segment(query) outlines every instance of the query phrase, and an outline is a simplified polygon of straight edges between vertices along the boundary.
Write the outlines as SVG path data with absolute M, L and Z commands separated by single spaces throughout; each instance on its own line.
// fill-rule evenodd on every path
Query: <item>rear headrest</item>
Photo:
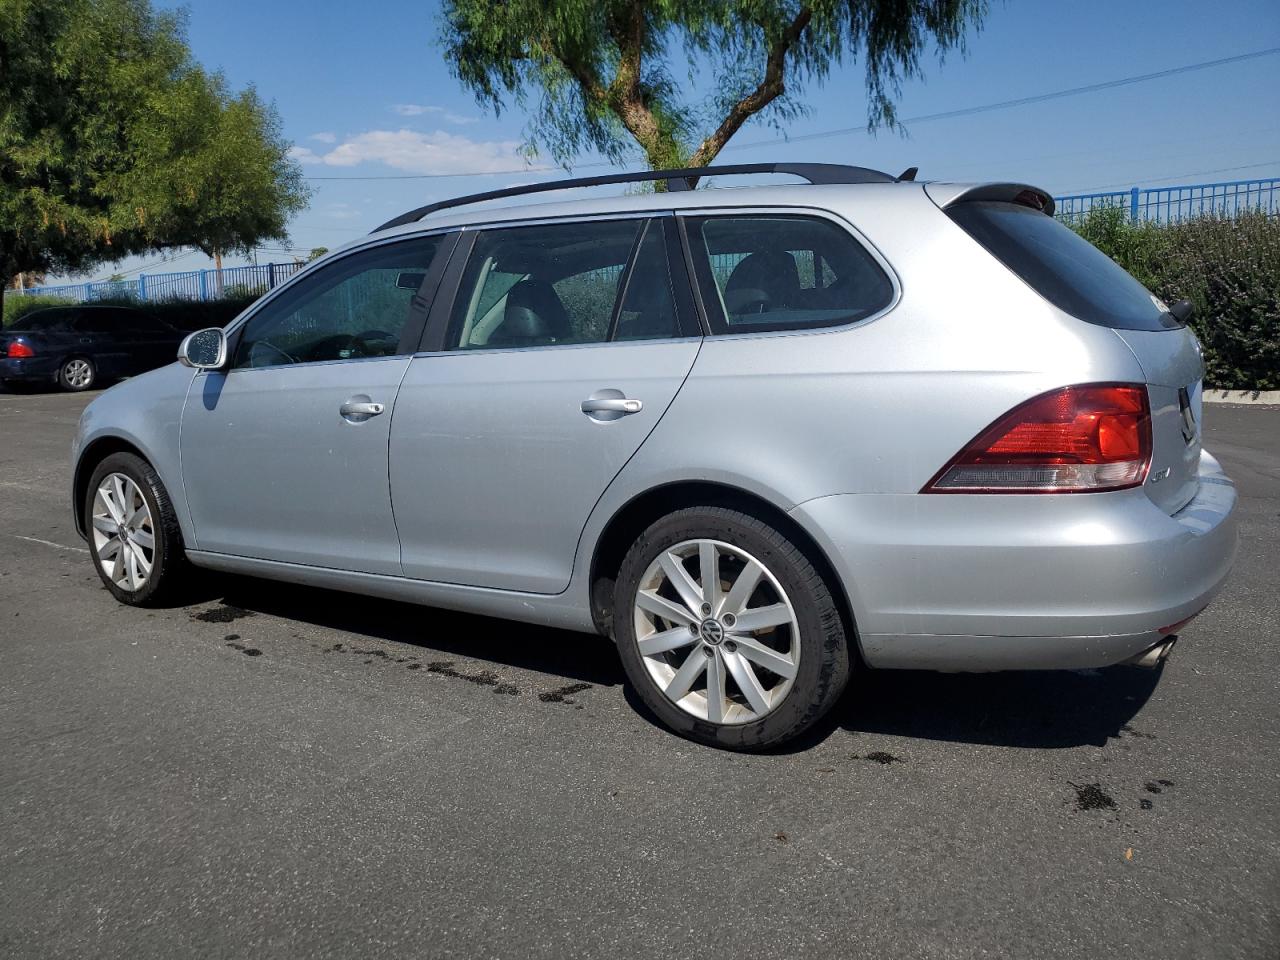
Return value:
M 800 292 L 799 272 L 795 259 L 786 251 L 769 251 L 750 254 L 737 264 L 728 278 L 725 288 L 726 296 L 741 289 L 763 290 L 767 292 L 774 309 L 792 304 Z

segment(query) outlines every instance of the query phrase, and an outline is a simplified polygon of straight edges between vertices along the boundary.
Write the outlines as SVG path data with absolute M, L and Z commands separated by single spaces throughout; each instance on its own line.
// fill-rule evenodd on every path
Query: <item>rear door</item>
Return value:
M 383 243 L 341 256 L 305 274 L 263 304 L 232 336 L 230 369 L 200 373 L 194 378 L 183 413 L 180 445 L 184 488 L 199 551 L 379 574 L 400 574 L 399 547 L 387 483 L 387 446 L 397 389 L 419 339 L 442 262 L 456 237 L 437 235 Z
M 449 271 L 457 278 L 452 304 L 433 311 L 427 351 L 413 358 L 401 388 L 391 432 L 390 479 L 406 577 L 536 593 L 556 593 L 568 586 L 579 536 L 598 498 L 653 429 L 680 388 L 698 352 L 702 337 L 691 308 L 689 286 L 670 216 L 496 227 L 466 236 Z
M 120 326 L 119 310 L 101 307 L 86 307 L 75 311 L 72 327 L 75 334 L 74 343 L 68 353 L 78 353 L 88 357 L 94 362 L 100 378 L 113 378 L 132 374 L 134 361 L 130 350 L 126 333 Z

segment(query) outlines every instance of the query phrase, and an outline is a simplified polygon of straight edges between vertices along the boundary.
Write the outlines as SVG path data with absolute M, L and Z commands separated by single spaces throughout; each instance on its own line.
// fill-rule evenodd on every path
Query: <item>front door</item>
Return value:
M 195 376 L 183 414 L 181 445 L 183 482 L 199 551 L 381 574 L 400 574 L 399 547 L 387 483 L 387 443 L 397 391 L 417 342 L 442 259 L 455 237 L 429 236 L 383 244 L 349 254 L 305 274 L 263 305 L 233 335 L 229 369 Z
M 568 586 L 580 533 L 601 494 L 654 428 L 686 378 L 702 342 L 688 304 L 688 282 L 682 273 L 673 284 L 671 270 L 684 262 L 667 254 L 676 242 L 667 217 L 547 224 L 484 230 L 474 241 L 437 351 L 414 357 L 403 382 L 391 434 L 391 487 L 406 577 L 537 593 L 555 593 Z

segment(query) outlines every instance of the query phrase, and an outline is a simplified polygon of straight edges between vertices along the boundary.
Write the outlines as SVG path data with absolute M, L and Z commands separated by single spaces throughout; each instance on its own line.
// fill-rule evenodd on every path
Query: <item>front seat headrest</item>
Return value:
M 569 330 L 569 320 L 562 303 L 549 283 L 526 278 L 511 288 L 507 295 L 503 321 L 489 342 L 516 343 L 529 341 L 543 343 L 551 343 L 564 338 Z

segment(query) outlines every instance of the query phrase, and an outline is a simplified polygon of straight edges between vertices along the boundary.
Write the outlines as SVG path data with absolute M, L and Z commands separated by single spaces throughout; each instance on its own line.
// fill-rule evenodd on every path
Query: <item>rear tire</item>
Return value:
M 646 705 L 672 730 L 690 739 L 715 747 L 748 751 L 775 748 L 798 736 L 832 709 L 848 682 L 851 660 L 843 620 L 832 590 L 804 552 L 783 534 L 760 519 L 725 507 L 695 507 L 679 510 L 652 524 L 632 546 L 621 566 L 614 595 L 614 632 L 628 680 Z M 701 571 L 713 563 L 716 577 L 708 583 Z
M 174 507 L 162 482 L 149 463 L 134 454 L 121 452 L 106 457 L 92 472 L 82 509 L 93 564 L 108 591 L 121 603 L 145 607 L 166 605 L 180 596 L 191 576 Z
M 57 380 L 62 389 L 72 392 L 79 392 L 87 390 L 93 387 L 97 380 L 96 368 L 92 361 L 85 357 L 73 357 L 64 361 L 58 371 Z

